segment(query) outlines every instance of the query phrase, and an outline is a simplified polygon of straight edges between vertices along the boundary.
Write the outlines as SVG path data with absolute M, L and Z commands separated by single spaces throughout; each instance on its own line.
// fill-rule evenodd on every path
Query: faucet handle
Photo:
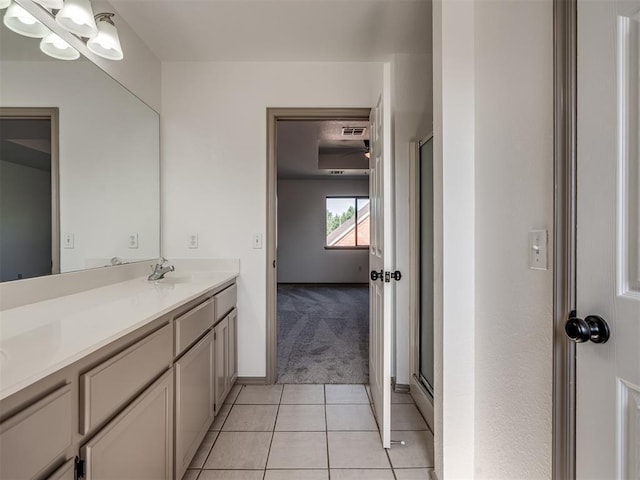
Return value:
M 167 263 L 167 259 L 162 256 L 161 256 L 158 261 L 158 263 L 161 267 L 165 265 Z

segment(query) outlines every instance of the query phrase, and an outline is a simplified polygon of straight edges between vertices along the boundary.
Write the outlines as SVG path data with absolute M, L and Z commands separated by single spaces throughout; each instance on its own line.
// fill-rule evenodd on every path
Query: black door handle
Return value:
M 565 324 L 565 332 L 570 339 L 576 343 L 583 343 L 590 340 L 594 343 L 606 343 L 610 336 L 610 330 L 607 323 L 602 317 L 595 315 L 588 316 L 584 319 L 577 317 L 573 311 L 571 316 Z
M 379 272 L 375 271 L 371 271 L 370 276 L 370 277 L 372 281 L 383 280 L 384 275 L 384 271 L 382 270 Z

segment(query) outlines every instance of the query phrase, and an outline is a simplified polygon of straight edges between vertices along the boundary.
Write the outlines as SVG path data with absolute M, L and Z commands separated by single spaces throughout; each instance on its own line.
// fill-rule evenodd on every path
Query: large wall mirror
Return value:
M 160 252 L 159 115 L 85 57 L 72 61 L 57 60 L 40 53 L 39 40 L 18 35 L 2 25 L 0 29 L 0 281 L 7 281 L 157 258 Z

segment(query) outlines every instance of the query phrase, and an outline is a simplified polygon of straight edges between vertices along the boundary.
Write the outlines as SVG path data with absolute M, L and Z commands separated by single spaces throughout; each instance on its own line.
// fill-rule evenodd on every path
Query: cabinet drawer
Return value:
M 0 479 L 22 479 L 33 478 L 65 452 L 72 442 L 72 400 L 71 387 L 68 385 L 57 390 L 24 411 L 8 419 L 0 425 Z
M 213 326 L 214 320 L 214 299 L 209 299 L 200 305 L 180 316 L 174 321 L 175 327 L 175 355 L 178 355 L 188 347 L 208 329 Z
M 154 378 L 167 369 L 171 362 L 172 340 L 172 332 L 171 325 L 167 325 L 158 331 L 150 335 L 89 371 L 80 377 L 81 403 L 81 433 L 85 434 L 114 414 L 119 408 L 123 406 L 150 383 Z
M 215 295 L 216 315 L 216 322 L 223 318 L 236 306 L 237 300 L 237 288 L 236 284 L 235 284 Z

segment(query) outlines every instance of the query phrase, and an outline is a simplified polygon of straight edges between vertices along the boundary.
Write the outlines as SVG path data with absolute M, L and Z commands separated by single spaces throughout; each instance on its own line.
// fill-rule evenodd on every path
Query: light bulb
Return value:
M 70 45 L 63 39 L 56 34 L 52 32 L 41 40 L 40 47 L 42 52 L 51 57 L 62 60 L 74 60 L 80 57 L 80 55 L 78 51 Z
M 42 38 L 50 32 L 48 28 L 40 22 L 21 6 L 14 2 L 6 10 L 3 21 L 8 28 L 18 34 L 33 38 Z

